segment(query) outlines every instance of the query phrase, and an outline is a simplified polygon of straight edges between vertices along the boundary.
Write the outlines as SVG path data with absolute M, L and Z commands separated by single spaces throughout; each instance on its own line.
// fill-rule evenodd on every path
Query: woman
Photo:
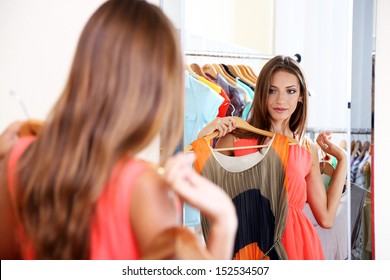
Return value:
M 173 152 L 182 134 L 184 66 L 174 28 L 159 8 L 141 0 L 110 0 L 101 5 L 88 21 L 81 35 L 66 86 L 37 137 L 20 137 L 5 161 L 0 188 L 1 237 L 0 246 L 1 258 L 50 259 L 137 259 L 160 255 L 152 250 L 163 233 L 178 226 L 178 209 L 172 191 L 185 201 L 199 208 L 214 221 L 213 236 L 203 257 L 207 258 L 224 259 L 230 257 L 236 226 L 234 208 L 229 199 L 218 187 L 196 174 L 191 167 L 193 158 L 180 154 L 168 160 L 163 177 L 152 164 L 136 159 L 136 154 L 149 145 L 160 133 L 163 146 L 162 163 Z M 189 252 L 184 257 L 195 258 L 199 255 Z M 210 197 L 205 200 L 205 188 Z M 211 203 L 216 198 L 221 204 Z M 18 231 L 18 239 L 13 238 Z
M 287 181 L 286 185 L 287 191 L 288 209 L 284 231 L 281 241 L 289 259 L 323 259 L 324 257 L 320 241 L 314 228 L 302 211 L 304 204 L 308 203 L 319 225 L 324 228 L 332 227 L 344 185 L 347 167 L 347 156 L 344 150 L 330 141 L 332 133 L 326 132 L 320 133 L 317 139 L 317 143 L 324 152 L 333 156 L 337 159 L 338 163 L 333 175 L 331 183 L 327 192 L 322 180 L 319 165 L 318 148 L 305 137 L 305 131 L 307 122 L 308 100 L 308 92 L 305 77 L 301 66 L 292 58 L 285 56 L 276 56 L 264 65 L 258 77 L 252 106 L 249 113 L 248 123 L 255 127 L 293 138 L 299 141 L 299 145 L 289 145 L 286 173 Z M 219 130 L 219 139 L 215 148 L 223 148 L 270 144 L 272 140 L 265 136 L 237 129 L 233 118 L 227 117 L 214 120 L 201 131 L 199 137 L 205 136 L 216 130 Z M 257 148 L 221 151 L 221 153 L 232 156 L 241 156 L 260 151 Z

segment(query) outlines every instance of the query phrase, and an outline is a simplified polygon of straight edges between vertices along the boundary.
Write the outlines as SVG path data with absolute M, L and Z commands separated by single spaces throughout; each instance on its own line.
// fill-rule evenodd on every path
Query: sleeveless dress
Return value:
M 314 227 L 303 211 L 307 197 L 307 187 L 305 179 L 306 175 L 310 172 L 312 161 L 311 154 L 305 145 L 289 145 L 287 172 L 288 182 L 287 186 L 288 200 L 288 212 L 286 222 L 285 230 L 282 238 L 282 242 L 287 253 L 289 259 L 301 260 L 308 259 L 317 260 L 325 258 L 319 236 Z M 234 143 L 235 147 L 257 145 L 257 139 L 240 139 Z M 241 150 L 235 150 L 235 156 L 241 156 L 257 152 L 256 148 Z
M 94 215 L 92 217 L 90 235 L 90 259 L 114 260 L 115 259 L 140 259 L 140 253 L 133 232 L 130 221 L 129 207 L 134 183 L 139 176 L 148 168 L 148 163 L 140 160 L 132 159 L 120 161 L 115 167 L 101 195 L 98 199 Z M 22 137 L 15 145 L 12 150 L 8 167 L 8 172 L 9 176 L 8 184 L 13 203 L 16 203 L 15 194 L 15 183 L 16 178 L 14 174 L 16 166 L 18 160 L 25 150 L 35 139 L 34 137 Z M 34 246 L 25 233 L 22 224 L 18 224 L 18 238 L 21 245 L 22 255 L 24 259 L 35 259 Z
M 271 259 L 286 259 L 287 255 L 283 243 L 280 241 L 285 228 L 288 209 L 287 202 L 286 176 L 285 172 L 288 154 L 288 139 L 284 136 L 276 134 L 266 152 L 262 154 L 258 152 L 240 157 L 230 157 L 213 151 L 203 137 L 191 143 L 196 156 L 195 167 L 198 172 L 218 185 L 231 197 L 236 209 L 238 220 L 238 227 L 232 259 L 238 260 L 243 259 L 248 260 Z M 210 225 L 206 218 L 202 217 L 202 227 L 206 243 L 208 239 Z

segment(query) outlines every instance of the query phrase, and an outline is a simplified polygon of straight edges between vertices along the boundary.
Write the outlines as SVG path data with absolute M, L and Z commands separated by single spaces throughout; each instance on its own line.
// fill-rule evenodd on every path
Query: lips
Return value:
M 274 108 L 275 111 L 279 113 L 283 113 L 284 112 L 288 110 L 284 108 Z

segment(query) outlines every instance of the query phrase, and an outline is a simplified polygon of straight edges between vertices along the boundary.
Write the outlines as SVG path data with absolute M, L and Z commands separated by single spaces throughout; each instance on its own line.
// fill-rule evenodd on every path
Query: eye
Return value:
M 294 89 L 291 89 L 287 90 L 288 94 L 295 94 L 297 91 Z
M 276 89 L 272 88 L 269 89 L 269 94 L 271 94 L 276 93 Z

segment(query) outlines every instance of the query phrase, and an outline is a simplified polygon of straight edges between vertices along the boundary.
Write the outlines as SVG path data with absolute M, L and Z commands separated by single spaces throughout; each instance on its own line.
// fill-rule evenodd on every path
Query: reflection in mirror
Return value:
M 220 78 L 221 87 L 227 92 L 240 81 L 239 86 L 246 89 L 249 95 L 242 93 L 234 109 L 227 107 L 228 114 L 245 116 L 247 102 L 250 98 L 250 90 L 256 78 L 265 62 L 275 55 L 280 54 L 292 56 L 299 53 L 301 60 L 301 64 L 306 74 L 310 92 L 307 136 L 314 142 L 319 132 L 325 130 L 333 132 L 332 142 L 342 145 L 350 152 L 350 135 L 351 125 L 349 105 L 351 98 L 352 16 L 352 1 L 312 1 L 308 0 L 294 1 L 284 0 L 244 1 L 230 0 L 221 2 L 216 0 L 180 0 L 181 8 L 179 25 L 188 72 L 188 79 L 197 76 L 209 75 L 209 79 L 215 78 L 217 73 Z M 351 239 L 350 194 L 348 185 L 344 191 L 337 216 L 337 226 L 332 230 L 324 230 L 316 225 L 316 230 L 320 233 L 326 259 L 351 259 Z M 201 229 L 197 228 L 201 219 L 186 207 L 188 221 L 184 222 L 201 233 Z M 190 132 L 184 135 L 184 146 L 195 140 L 200 129 L 207 124 L 206 119 L 197 129 L 191 128 Z M 186 122 L 199 122 L 197 114 L 191 114 L 186 110 Z M 219 114 L 217 110 L 213 114 L 209 114 L 209 122 Z M 336 235 L 339 241 L 337 246 L 330 246 Z M 210 113 L 212 102 L 203 103 Z M 163 1 L 165 7 L 170 1 Z
M 372 246 L 373 242 L 371 213 L 372 209 L 371 199 L 373 195 L 371 192 L 371 147 L 373 144 L 371 135 L 372 119 L 372 101 L 373 77 L 375 46 L 374 26 L 375 16 L 375 1 L 355 0 L 353 6 L 353 41 L 352 64 L 352 83 L 351 106 L 351 142 L 350 169 L 351 191 L 351 258 L 355 260 L 368 259 L 372 259 L 373 250 Z

